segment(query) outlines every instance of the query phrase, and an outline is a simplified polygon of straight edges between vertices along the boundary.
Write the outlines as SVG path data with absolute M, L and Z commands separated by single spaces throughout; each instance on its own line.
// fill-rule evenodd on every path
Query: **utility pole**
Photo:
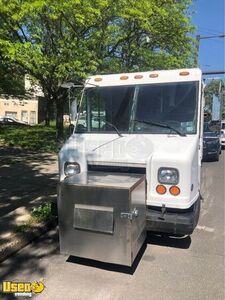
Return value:
M 224 38 L 225 36 L 225 34 L 220 34 L 222 35 L 215 35 L 205 36 L 197 35 L 196 38 L 196 50 L 197 52 L 195 62 L 196 66 L 198 65 L 199 57 L 200 41 L 201 40 L 205 39 L 220 38 Z

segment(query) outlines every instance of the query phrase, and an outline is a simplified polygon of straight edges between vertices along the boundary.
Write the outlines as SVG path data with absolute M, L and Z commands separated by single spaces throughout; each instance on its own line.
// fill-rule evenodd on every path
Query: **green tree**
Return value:
M 219 79 L 214 79 L 216 80 L 212 80 L 206 84 L 204 92 L 205 102 L 205 108 L 209 111 L 211 112 L 213 99 L 213 95 L 218 96 L 222 98 L 223 112 L 224 110 L 225 98 L 224 87 L 225 89 L 223 81 Z
M 124 1 L 120 8 L 120 15 L 107 30 L 102 32 L 101 40 L 105 42 L 105 46 L 101 46 L 101 55 L 99 56 L 104 58 L 99 67 L 101 71 L 118 72 L 137 70 L 142 71 L 157 69 L 168 69 L 186 67 L 193 67 L 196 54 L 195 42 L 191 34 L 195 30 L 191 23 L 191 18 L 188 12 L 188 8 L 192 1 L 186 0 L 182 1 L 170 0 L 150 0 L 138 1 L 132 0 L 130 1 Z
M 49 105 L 55 102 L 57 111 L 56 121 L 57 127 L 57 139 L 63 138 L 63 108 L 65 100 L 65 92 L 61 87 L 62 83 L 72 78 L 78 80 L 84 79 L 90 74 L 101 72 L 120 72 L 136 70 L 164 69 L 180 67 L 188 67 L 193 65 L 193 41 L 190 35 L 193 28 L 190 24 L 190 19 L 187 15 L 187 9 L 191 1 L 187 0 L 180 1 L 174 0 L 94 0 L 66 0 L 0 0 L 0 45 L 4 58 L 12 63 L 21 67 L 24 72 L 28 73 L 39 81 Z
M 24 86 L 24 81 L 23 70 L 20 70 L 14 65 L 1 59 L 1 55 L 0 57 L 0 94 L 19 95 L 24 95 L 25 91 Z

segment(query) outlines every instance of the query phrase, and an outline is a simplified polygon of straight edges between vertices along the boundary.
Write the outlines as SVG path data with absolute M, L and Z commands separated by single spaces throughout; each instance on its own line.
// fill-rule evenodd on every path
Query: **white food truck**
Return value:
M 99 235 L 92 236 L 101 232 L 106 239 L 98 242 L 110 243 L 117 228 L 128 225 L 120 222 L 134 222 L 142 214 L 145 230 L 157 232 L 186 235 L 192 233 L 197 224 L 200 211 L 200 175 L 201 171 L 203 116 L 202 77 L 201 69 L 184 69 L 116 74 L 93 76 L 87 80 L 79 106 L 74 132 L 63 146 L 59 154 L 59 168 L 60 176 L 58 201 L 59 211 L 60 243 L 61 251 L 90 258 L 98 259 L 99 248 L 95 245 L 96 256 L 85 251 L 91 246 L 84 241 L 98 239 Z M 127 197 L 129 204 L 126 211 L 119 211 L 120 221 L 113 218 L 119 212 L 113 205 L 113 199 L 120 199 L 113 193 L 115 187 L 121 190 L 127 188 L 130 193 Z M 121 263 L 121 260 L 113 259 L 118 256 L 115 252 L 113 257 L 103 259 L 103 261 Z M 143 240 L 143 227 L 139 223 L 139 233 L 135 239 Z M 140 186 L 144 182 L 133 198 L 132 192 L 137 181 Z M 96 192 L 96 186 L 107 188 L 112 192 Z M 138 192 L 143 202 L 138 208 Z M 83 245 L 78 247 L 75 242 L 71 242 L 74 238 Z M 79 236 L 73 236 L 73 231 L 79 231 Z M 98 194 L 95 200 L 86 201 Z M 73 243 L 73 248 L 68 249 L 69 243 Z M 137 204 L 131 206 L 134 197 Z M 117 244 L 122 237 L 118 233 Z M 106 203 L 111 198 L 110 206 Z M 80 248 L 73 252 L 74 247 Z M 66 186 L 71 188 L 69 193 Z M 71 206 L 67 205 L 72 200 Z M 102 223 L 104 228 L 100 229 Z

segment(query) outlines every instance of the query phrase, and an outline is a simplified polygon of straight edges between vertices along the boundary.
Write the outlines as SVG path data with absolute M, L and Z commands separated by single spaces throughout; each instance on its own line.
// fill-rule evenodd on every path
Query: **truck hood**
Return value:
M 170 134 L 154 135 L 145 134 L 145 135 L 134 134 L 124 135 L 121 137 L 115 134 L 74 134 L 69 139 L 62 149 L 60 155 L 64 153 L 70 154 L 69 157 L 74 157 L 73 153 L 77 155 L 85 155 L 88 164 L 109 165 L 126 166 L 138 165 L 144 167 L 153 154 L 168 156 L 179 157 L 181 154 L 186 156 L 191 151 L 198 140 L 197 135 L 182 136 Z
M 59 163 L 60 181 L 63 181 L 66 176 L 64 170 L 66 162 L 75 162 L 79 164 L 81 172 L 85 177 L 89 165 L 95 165 L 138 168 L 146 168 L 146 177 L 147 187 L 146 191 L 147 203 L 149 205 L 161 207 L 163 205 L 174 208 L 178 207 L 184 209 L 189 208 L 194 202 L 199 193 L 199 184 L 200 180 L 199 173 L 199 147 L 201 144 L 198 135 L 188 135 L 184 137 L 179 135 L 165 134 L 128 134 L 121 137 L 115 134 L 73 134 L 64 145 L 59 154 Z M 160 167 L 175 168 L 179 171 L 179 186 L 181 190 L 179 197 L 171 196 L 168 192 L 164 195 L 159 196 L 155 189 L 158 184 L 158 171 Z

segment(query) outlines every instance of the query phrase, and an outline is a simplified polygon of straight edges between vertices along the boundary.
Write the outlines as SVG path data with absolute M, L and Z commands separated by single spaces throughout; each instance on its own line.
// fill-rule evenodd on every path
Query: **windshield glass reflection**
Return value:
M 83 101 L 80 109 L 79 118 L 77 123 L 76 132 L 106 132 L 111 133 L 115 131 L 109 123 L 113 124 L 120 132 L 135 133 L 150 133 L 154 134 L 159 133 L 176 133 L 173 128 L 179 132 L 186 134 L 196 134 L 197 121 L 198 82 L 180 82 L 178 83 L 170 83 L 129 86 L 120 86 L 88 88 L 85 92 Z M 168 127 L 159 125 L 168 125 Z

